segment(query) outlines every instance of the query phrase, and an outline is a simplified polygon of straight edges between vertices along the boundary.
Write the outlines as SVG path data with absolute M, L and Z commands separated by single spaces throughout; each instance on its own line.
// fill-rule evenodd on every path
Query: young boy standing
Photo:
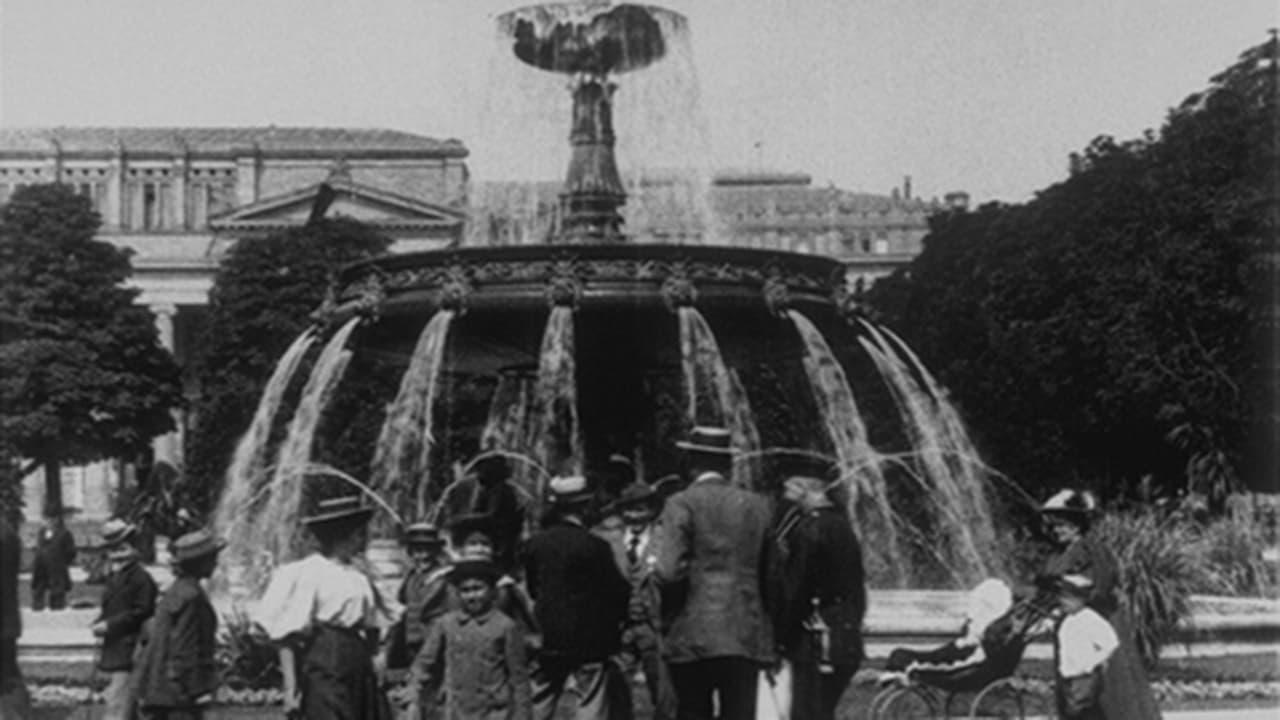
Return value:
M 1064 575 L 1058 581 L 1060 617 L 1054 636 L 1056 668 L 1056 697 L 1059 715 L 1064 720 L 1106 720 L 1100 705 L 1102 666 L 1118 646 L 1118 637 L 1109 622 L 1085 603 L 1094 585 L 1088 577 L 1081 575 Z
M 180 536 L 171 546 L 176 577 L 157 605 L 153 629 L 142 659 L 140 674 L 140 704 L 153 720 L 199 720 L 219 683 L 219 671 L 215 660 L 217 615 L 200 582 L 211 576 L 216 566 L 218 554 L 227 544 L 204 529 Z
M 462 554 L 449 573 L 449 579 L 456 589 L 461 609 L 447 612 L 429 628 L 426 641 L 413 663 L 406 697 L 417 709 L 410 717 L 419 717 L 437 698 L 421 692 L 438 684 L 441 678 L 444 691 L 444 716 L 453 720 L 532 720 L 531 696 L 523 633 L 516 622 L 495 608 L 496 584 L 500 574 L 489 553 Z

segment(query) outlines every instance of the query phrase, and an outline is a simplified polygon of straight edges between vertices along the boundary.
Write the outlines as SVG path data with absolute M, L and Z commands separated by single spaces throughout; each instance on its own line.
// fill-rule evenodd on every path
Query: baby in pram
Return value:
M 891 673 L 886 679 L 905 676 L 950 692 L 977 690 L 993 681 L 1013 674 L 1036 627 L 1046 618 L 1053 607 L 1051 599 L 1035 596 L 1014 605 L 1012 593 L 1008 585 L 997 579 L 986 579 L 969 593 L 964 629 L 960 636 L 939 647 L 923 652 L 899 647 L 890 653 L 886 668 Z

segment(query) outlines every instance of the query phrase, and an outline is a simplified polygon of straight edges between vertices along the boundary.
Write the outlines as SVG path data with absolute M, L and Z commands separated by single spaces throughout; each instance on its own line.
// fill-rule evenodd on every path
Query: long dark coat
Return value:
M 862 622 L 866 607 L 866 594 L 860 545 L 847 517 L 839 508 L 824 507 L 803 513 L 780 540 L 788 545 L 788 560 L 780 575 L 781 586 L 773 593 L 778 599 L 775 627 L 778 645 L 794 660 L 813 662 L 819 661 L 819 651 L 812 633 L 804 631 L 803 624 L 813 613 L 816 598 L 818 612 L 830 629 L 828 660 L 831 664 L 857 667 L 862 659 Z
M 541 655 L 565 659 L 569 662 L 586 662 L 603 660 L 619 650 L 622 624 L 627 612 L 630 585 L 622 576 L 615 563 L 608 543 L 581 526 L 567 522 L 558 522 L 532 536 L 527 543 L 523 557 L 527 588 L 535 604 L 535 618 L 542 633 Z
M 55 527 L 42 527 L 38 534 L 32 569 L 33 573 L 32 580 L 33 589 L 42 588 L 52 593 L 66 593 L 71 589 L 70 566 L 74 561 L 77 553 L 76 545 L 72 533 L 63 526 Z
M 157 595 L 157 585 L 140 563 L 134 562 L 117 572 L 113 573 L 107 578 L 102 597 L 102 607 L 98 620 L 105 622 L 106 628 L 99 665 L 99 669 L 106 672 L 127 671 L 133 668 L 133 656 L 143 625 L 154 613 Z
M 216 611 L 196 579 L 179 576 L 165 593 L 157 606 L 151 633 L 141 659 L 139 703 L 142 707 L 173 708 L 191 707 L 198 697 L 214 692 L 219 683 L 217 666 L 215 660 L 217 621 Z
M 675 609 L 664 648 L 669 662 L 678 663 L 721 657 L 740 657 L 765 662 L 772 658 L 772 635 L 763 605 L 763 553 L 770 524 L 771 508 L 767 500 L 753 492 L 731 485 L 725 477 L 708 473 L 668 500 L 658 524 L 660 530 L 656 539 L 656 573 L 660 582 L 669 585 L 687 584 L 682 605 Z
M 1119 646 L 1104 666 L 1102 686 L 1101 709 L 1107 718 L 1130 720 L 1147 720 L 1161 716 L 1136 647 L 1132 625 L 1127 612 L 1120 604 L 1120 575 L 1117 561 L 1109 549 L 1087 534 L 1048 560 L 1043 570 L 1043 575 L 1081 574 L 1093 580 L 1093 590 L 1087 601 L 1089 606 L 1109 620 L 1119 639 Z

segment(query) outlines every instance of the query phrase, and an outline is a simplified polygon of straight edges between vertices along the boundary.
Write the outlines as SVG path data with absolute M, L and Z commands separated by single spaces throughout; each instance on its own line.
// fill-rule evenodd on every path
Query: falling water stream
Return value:
M 542 340 L 535 393 L 539 409 L 537 438 L 541 441 L 537 454 L 539 462 L 554 475 L 581 475 L 584 468 L 584 453 L 578 418 L 573 308 L 559 305 L 552 308 Z M 543 488 L 539 488 L 535 498 L 544 497 Z
M 736 452 L 732 479 L 736 485 L 753 488 L 757 479 L 760 439 L 748 398 L 737 374 L 726 366 L 714 334 L 700 312 L 694 307 L 681 307 L 677 309 L 684 384 L 687 400 L 687 416 L 692 424 L 722 425 L 730 431 L 732 445 Z
M 863 540 L 875 539 L 864 546 L 864 561 L 871 576 L 885 579 L 894 586 L 903 586 L 907 579 L 898 535 L 897 520 L 890 503 L 880 455 L 868 442 L 866 428 L 845 373 L 825 339 L 811 321 L 798 311 L 788 310 L 788 315 L 802 338 L 806 351 L 804 365 L 818 410 L 833 444 L 840 469 L 840 480 L 849 491 L 848 512 Z
M 432 430 L 433 412 L 450 327 L 456 311 L 445 309 L 435 313 L 420 334 L 411 359 L 380 432 L 371 466 L 371 487 L 404 517 L 418 518 L 426 515 L 430 483 L 424 480 L 429 469 L 430 453 L 435 442 Z

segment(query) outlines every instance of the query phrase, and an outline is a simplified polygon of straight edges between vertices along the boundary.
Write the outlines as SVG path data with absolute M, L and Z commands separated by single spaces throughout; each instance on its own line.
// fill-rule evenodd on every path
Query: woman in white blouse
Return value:
M 279 647 L 286 715 L 311 720 L 377 720 L 391 716 L 375 675 L 373 660 L 378 640 L 378 619 L 383 607 L 371 579 L 352 563 L 364 550 L 372 508 L 363 505 L 358 495 L 320 501 L 316 513 L 302 520 L 317 540 L 320 551 L 277 568 L 258 606 L 258 622 Z

